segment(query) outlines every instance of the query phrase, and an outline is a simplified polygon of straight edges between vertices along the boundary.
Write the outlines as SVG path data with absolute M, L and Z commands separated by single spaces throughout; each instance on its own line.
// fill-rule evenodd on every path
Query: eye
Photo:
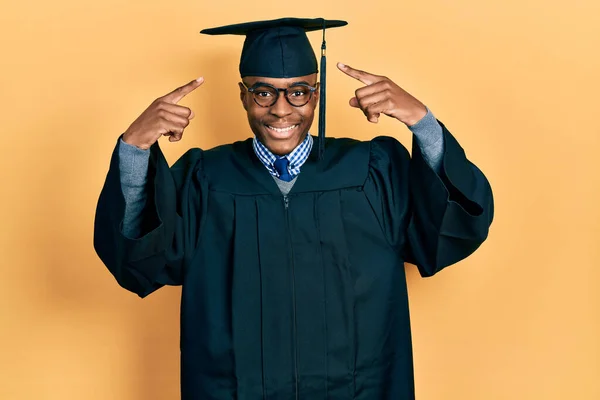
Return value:
M 269 91 L 256 91 L 254 92 L 257 97 L 268 98 L 266 97 L 271 97 L 273 94 Z
M 289 95 L 293 97 L 300 97 L 308 95 L 309 89 L 307 88 L 299 87 L 301 88 L 293 88 L 289 89 Z

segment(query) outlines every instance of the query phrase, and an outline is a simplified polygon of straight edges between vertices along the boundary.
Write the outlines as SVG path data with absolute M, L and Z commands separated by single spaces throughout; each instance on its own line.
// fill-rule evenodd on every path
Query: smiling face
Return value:
M 314 117 L 314 112 L 318 102 L 319 94 L 318 89 L 312 95 L 311 99 L 303 106 L 297 107 L 293 106 L 288 102 L 283 93 L 280 93 L 276 103 L 269 107 L 262 107 L 255 102 L 252 93 L 248 92 L 244 84 L 240 83 L 240 98 L 247 113 L 249 124 L 257 139 L 262 143 L 274 154 L 282 156 L 288 154 L 304 140 L 312 124 Z M 248 88 L 259 82 L 266 83 L 277 88 L 288 88 L 300 82 L 315 87 L 318 74 L 312 74 L 300 77 L 286 78 L 243 77 L 243 81 Z

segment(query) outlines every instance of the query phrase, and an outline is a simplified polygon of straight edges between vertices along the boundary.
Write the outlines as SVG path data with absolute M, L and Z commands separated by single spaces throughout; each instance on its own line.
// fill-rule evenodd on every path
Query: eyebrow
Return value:
M 314 86 L 309 83 L 310 82 L 304 81 L 297 81 L 299 82 L 294 82 L 288 85 L 288 88 L 295 86 L 295 85 L 304 84 L 310 86 Z M 260 81 L 259 81 L 249 86 L 264 85 L 276 87 L 275 85 L 268 83 Z

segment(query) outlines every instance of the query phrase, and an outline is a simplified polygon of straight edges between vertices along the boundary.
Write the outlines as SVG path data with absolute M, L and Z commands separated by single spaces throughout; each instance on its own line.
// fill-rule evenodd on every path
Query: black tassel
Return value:
M 326 100 L 326 52 L 325 29 L 325 21 L 323 21 L 323 40 L 321 49 L 320 72 L 320 93 L 319 104 L 320 102 L 319 110 L 318 147 L 319 145 L 318 152 L 319 160 L 324 159 L 325 137 L 325 122 Z

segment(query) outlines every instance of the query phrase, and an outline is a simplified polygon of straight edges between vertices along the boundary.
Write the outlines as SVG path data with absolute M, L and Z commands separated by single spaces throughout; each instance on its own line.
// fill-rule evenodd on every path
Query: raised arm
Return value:
M 390 138 L 376 138 L 372 145 L 372 181 L 367 191 L 373 203 L 378 203 L 378 215 L 392 245 L 398 246 L 406 261 L 417 265 L 422 276 L 431 276 L 442 269 L 463 259 L 475 251 L 487 237 L 494 211 L 492 190 L 487 178 L 474 164 L 469 161 L 460 145 L 442 123 L 437 120 L 426 106 L 388 78 L 339 64 L 338 69 L 366 85 L 356 90 L 355 95 L 350 101 L 350 106 L 360 109 L 371 123 L 377 123 L 382 114 L 395 118 L 407 126 L 414 134 L 411 158 L 405 148 L 397 140 Z
M 192 111 L 175 103 L 200 85 L 203 80 L 195 80 L 154 101 L 127 130 L 119 140 L 114 150 L 106 180 L 98 202 L 95 221 L 94 244 L 97 253 L 121 286 L 143 297 L 166 284 L 173 285 L 181 284 L 181 273 L 186 252 L 193 246 L 197 238 L 184 228 L 201 216 L 199 208 L 187 206 L 190 197 L 202 197 L 201 185 L 194 185 L 195 191 L 188 190 L 195 172 L 201 167 L 202 152 L 198 150 L 189 151 L 170 169 L 156 141 L 162 136 L 169 136 L 170 141 L 180 140 L 184 130 L 193 116 Z

